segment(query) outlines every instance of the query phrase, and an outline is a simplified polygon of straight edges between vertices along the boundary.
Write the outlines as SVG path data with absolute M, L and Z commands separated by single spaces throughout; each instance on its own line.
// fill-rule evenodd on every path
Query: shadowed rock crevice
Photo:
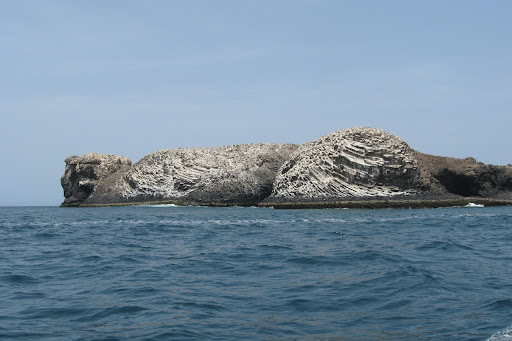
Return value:
M 440 184 L 444 186 L 448 192 L 463 196 L 479 196 L 480 192 L 480 184 L 477 182 L 476 175 L 471 175 L 461 174 L 457 173 L 452 170 L 448 169 L 444 169 L 434 177 L 440 182 Z
M 417 152 L 418 163 L 422 171 L 422 176 L 420 180 L 422 189 L 436 193 L 451 193 L 463 196 L 471 196 L 510 199 L 512 190 L 512 166 L 505 166 L 487 165 L 476 160 L 471 157 L 463 159 L 429 155 Z

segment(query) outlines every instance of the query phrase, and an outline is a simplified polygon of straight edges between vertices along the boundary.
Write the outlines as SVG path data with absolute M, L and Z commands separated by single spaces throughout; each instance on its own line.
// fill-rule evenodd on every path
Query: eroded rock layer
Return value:
M 365 127 L 354 128 L 336 131 L 315 141 L 303 144 L 291 155 L 290 159 L 279 170 L 272 193 L 272 198 L 307 198 L 311 199 L 334 198 L 363 197 L 381 197 L 412 194 L 417 192 L 419 170 L 414 151 L 402 140 L 391 134 L 378 129 Z
M 270 194 L 277 171 L 297 146 L 289 144 L 247 144 L 223 147 L 199 148 L 182 148 L 157 151 L 143 158 L 124 173 L 99 184 L 94 192 L 85 200 L 83 204 L 99 204 L 113 202 L 135 202 L 173 200 L 185 201 L 199 204 L 228 203 L 244 205 L 257 203 Z
M 82 156 L 70 156 L 65 160 L 66 164 L 65 172 L 61 179 L 61 184 L 63 188 L 65 199 L 63 203 L 64 206 L 76 206 L 81 204 L 93 193 L 98 182 L 103 182 L 117 172 L 127 171 L 131 165 L 131 160 L 122 156 L 105 154 L 89 153 Z

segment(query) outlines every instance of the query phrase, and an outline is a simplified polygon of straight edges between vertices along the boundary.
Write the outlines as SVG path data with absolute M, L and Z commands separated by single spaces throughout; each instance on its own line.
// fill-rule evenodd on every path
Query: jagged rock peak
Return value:
M 335 131 L 320 138 L 315 141 L 303 144 L 291 155 L 290 160 L 283 165 L 278 173 L 271 197 L 280 198 L 316 198 L 386 196 L 402 195 L 414 193 L 416 189 L 419 172 L 414 151 L 403 141 L 394 135 L 379 129 L 361 126 L 348 129 Z

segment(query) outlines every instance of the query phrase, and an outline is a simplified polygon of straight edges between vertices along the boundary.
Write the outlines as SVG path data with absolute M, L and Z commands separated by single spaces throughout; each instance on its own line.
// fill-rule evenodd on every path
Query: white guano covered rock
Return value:
M 134 165 L 124 173 L 104 183 L 98 185 L 95 192 L 86 200 L 84 204 L 92 204 L 110 202 L 140 202 L 170 200 L 175 200 L 209 204 L 216 203 L 255 204 L 270 194 L 275 177 L 280 167 L 298 146 L 290 144 L 282 144 L 262 143 L 217 147 L 195 148 L 182 148 L 162 150 L 149 154 Z
M 318 139 L 300 146 L 283 165 L 279 171 L 274 184 L 271 198 L 292 199 L 307 199 L 365 197 L 386 197 L 416 193 L 419 171 L 414 151 L 401 139 L 380 129 L 365 127 L 357 127 L 348 129 L 336 131 Z

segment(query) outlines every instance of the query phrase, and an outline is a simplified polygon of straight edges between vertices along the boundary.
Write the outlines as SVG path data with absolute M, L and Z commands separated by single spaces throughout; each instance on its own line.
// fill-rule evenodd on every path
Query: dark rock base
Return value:
M 410 209 L 433 208 L 465 206 L 471 203 L 476 205 L 493 206 L 512 206 L 512 200 L 475 197 L 442 197 L 438 198 L 419 198 L 375 199 L 335 200 L 313 201 L 298 201 L 290 202 L 282 201 L 278 202 L 272 201 L 268 201 L 257 203 L 244 203 L 246 204 L 222 202 L 205 205 L 196 202 L 180 201 L 150 201 L 126 203 L 92 204 L 83 204 L 78 207 L 130 206 L 143 205 L 153 205 L 174 204 L 180 206 L 197 206 L 220 207 L 234 207 L 232 206 L 246 207 L 253 206 L 265 208 L 284 209 L 334 209 L 339 208 L 362 209 Z M 72 206 L 61 205 L 61 207 L 70 207 Z

